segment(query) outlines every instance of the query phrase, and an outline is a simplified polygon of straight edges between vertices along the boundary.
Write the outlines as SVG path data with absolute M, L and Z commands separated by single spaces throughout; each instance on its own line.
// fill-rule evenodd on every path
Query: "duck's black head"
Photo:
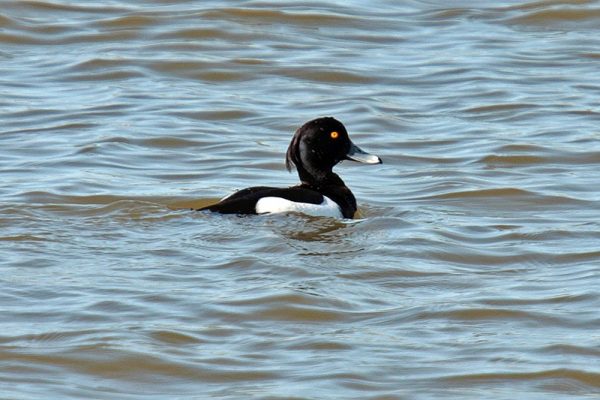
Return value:
M 295 133 L 286 153 L 286 166 L 289 171 L 295 165 L 303 183 L 312 183 L 326 180 L 327 176 L 332 174 L 332 169 L 336 164 L 345 159 L 371 164 L 381 163 L 381 159 L 374 155 L 368 154 L 352 143 L 343 124 L 334 118 L 330 117 L 322 117 L 310 121 L 301 126 Z

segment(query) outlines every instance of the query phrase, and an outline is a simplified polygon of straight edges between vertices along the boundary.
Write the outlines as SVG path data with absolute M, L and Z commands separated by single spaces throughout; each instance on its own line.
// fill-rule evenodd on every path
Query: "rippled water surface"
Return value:
M 600 397 L 600 34 L 600 3 L 595 1 L 286 1 L 3 1 L 0 15 L 0 399 L 440 399 L 560 399 Z M 344 162 L 336 168 L 359 200 L 360 219 L 338 220 L 297 215 L 225 216 L 189 211 L 235 190 L 253 185 L 292 186 L 298 178 L 284 169 L 283 158 L 292 133 L 303 121 L 330 114 L 344 122 L 356 143 L 385 160 L 383 165 L 363 166 Z

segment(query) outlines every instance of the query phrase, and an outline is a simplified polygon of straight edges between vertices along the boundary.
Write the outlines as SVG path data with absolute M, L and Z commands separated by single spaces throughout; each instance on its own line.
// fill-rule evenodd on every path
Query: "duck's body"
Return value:
M 357 208 L 355 197 L 338 175 L 332 172 L 332 167 L 344 159 L 348 159 L 370 164 L 382 163 L 379 157 L 366 153 L 351 142 L 344 125 L 330 116 L 309 121 L 296 131 L 286 154 L 286 165 L 289 171 L 295 164 L 301 181 L 300 185 L 287 188 L 280 188 L 259 186 L 241 190 L 223 199 L 216 204 L 199 209 L 223 213 L 246 214 L 259 214 L 285 212 L 300 212 L 308 215 L 353 218 Z
M 352 218 L 356 210 L 356 201 L 349 189 L 345 186 L 333 186 L 324 188 L 320 191 L 307 185 L 302 184 L 287 188 L 263 187 L 253 187 L 241 190 L 223 199 L 217 204 L 203 208 L 222 213 L 255 214 L 290 212 L 296 212 L 316 216 L 326 216 L 338 218 Z

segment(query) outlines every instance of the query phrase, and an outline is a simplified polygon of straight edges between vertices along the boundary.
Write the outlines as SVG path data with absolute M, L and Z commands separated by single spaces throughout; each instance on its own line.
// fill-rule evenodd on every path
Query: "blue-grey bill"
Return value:
M 351 142 L 351 146 L 346 156 L 347 159 L 363 163 L 370 164 L 377 164 L 382 163 L 382 160 L 377 156 L 366 152 L 361 149 L 357 146 Z

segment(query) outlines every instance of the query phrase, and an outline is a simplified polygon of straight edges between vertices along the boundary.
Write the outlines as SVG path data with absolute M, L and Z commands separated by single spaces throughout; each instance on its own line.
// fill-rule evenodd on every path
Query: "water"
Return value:
M 250 399 L 514 399 L 597 398 L 600 394 L 600 277 L 599 134 L 600 110 L 600 3 L 592 1 L 399 2 L 131 1 L 92 2 L 4 0 L 0 11 L 0 398 L 5 399 Z M 189 211 L 235 190 L 252 185 L 290 186 L 298 179 L 285 171 L 283 160 L 292 133 L 303 121 L 330 114 L 345 122 L 355 143 L 385 160 L 378 167 L 343 163 L 336 168 L 358 199 L 361 219 L 349 221 L 294 216 L 219 216 Z

